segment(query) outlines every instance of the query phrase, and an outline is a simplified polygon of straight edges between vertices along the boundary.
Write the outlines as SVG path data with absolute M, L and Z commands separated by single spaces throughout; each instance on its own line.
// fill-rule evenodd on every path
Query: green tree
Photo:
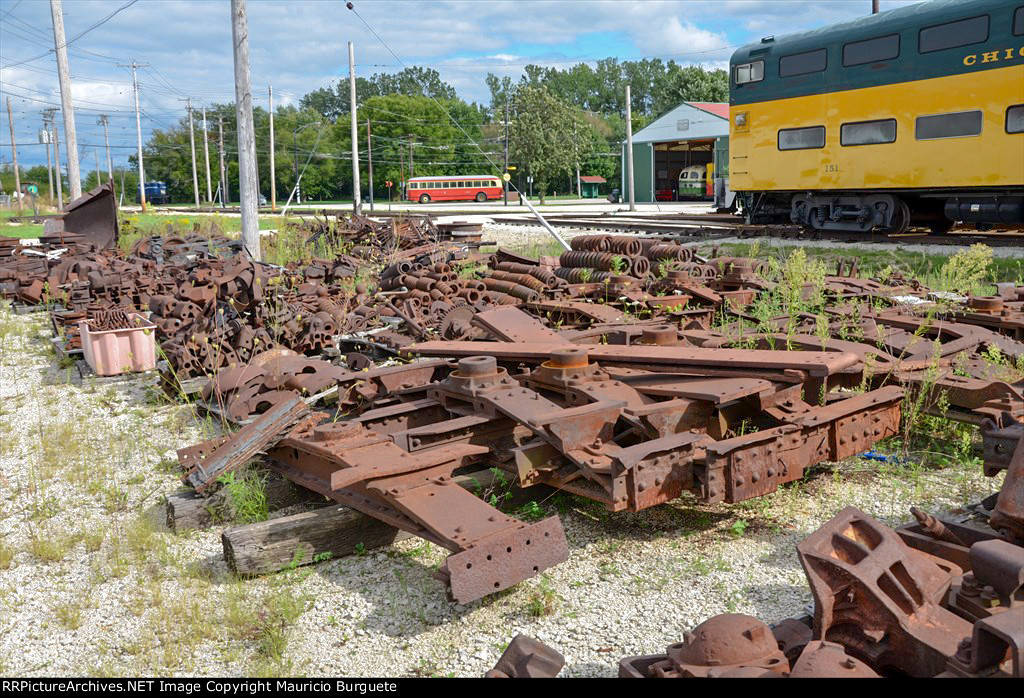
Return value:
M 517 89 L 514 101 L 515 112 L 510 124 L 510 156 L 513 162 L 525 169 L 527 174 L 533 177 L 542 202 L 550 186 L 557 180 L 563 181 L 575 171 L 574 140 L 574 124 L 579 127 L 569 106 L 544 87 L 533 87 L 526 85 Z

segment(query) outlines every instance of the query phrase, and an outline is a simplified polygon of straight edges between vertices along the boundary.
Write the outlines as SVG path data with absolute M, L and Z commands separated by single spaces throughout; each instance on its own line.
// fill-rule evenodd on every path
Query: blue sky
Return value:
M 527 62 L 561 67 L 611 56 L 622 59 L 659 58 L 717 67 L 726 65 L 733 48 L 768 35 L 779 35 L 869 14 L 870 0 L 454 0 L 355 0 L 356 10 L 406 65 L 433 66 L 467 99 L 487 102 L 486 73 L 518 76 Z M 97 27 L 91 26 L 131 0 L 63 0 L 67 38 L 89 30 L 69 46 L 76 121 L 83 173 L 93 166 L 93 147 L 103 144 L 98 114 L 109 114 L 115 164 L 125 163 L 136 139 L 130 72 L 116 65 L 133 59 L 151 66 L 140 71 L 143 134 L 172 125 L 184 114 L 184 97 L 191 97 L 195 106 L 234 100 L 229 0 L 139 0 Z M 295 103 L 304 93 L 347 76 L 347 40 L 355 43 L 358 74 L 399 70 L 401 65 L 341 0 L 248 0 L 254 102 L 266 106 L 267 85 L 273 85 L 276 103 Z M 42 108 L 60 103 L 48 0 L 0 0 L 0 97 L 4 101 L 0 125 L 0 162 L 11 162 L 6 99 L 11 99 L 21 164 L 45 163 L 45 150 L 36 144 Z M 907 3 L 903 0 L 882 0 L 883 11 Z

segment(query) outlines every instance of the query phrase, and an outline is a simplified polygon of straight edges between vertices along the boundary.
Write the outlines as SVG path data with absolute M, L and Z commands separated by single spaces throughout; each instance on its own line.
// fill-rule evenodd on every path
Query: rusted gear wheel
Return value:
M 472 329 L 470 322 L 476 313 L 473 308 L 466 306 L 454 308 L 445 314 L 439 326 L 439 331 L 443 339 L 448 340 L 457 340 L 466 337 Z

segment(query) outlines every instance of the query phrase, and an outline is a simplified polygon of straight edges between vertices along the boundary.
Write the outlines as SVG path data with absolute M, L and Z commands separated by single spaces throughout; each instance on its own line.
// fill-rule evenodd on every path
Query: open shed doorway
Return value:
M 680 186 L 680 174 L 689 168 L 697 166 L 702 168 L 712 163 L 713 159 L 715 139 L 684 140 L 654 143 L 654 158 L 655 200 L 660 201 L 690 201 L 707 199 L 706 189 L 700 191 L 693 187 Z

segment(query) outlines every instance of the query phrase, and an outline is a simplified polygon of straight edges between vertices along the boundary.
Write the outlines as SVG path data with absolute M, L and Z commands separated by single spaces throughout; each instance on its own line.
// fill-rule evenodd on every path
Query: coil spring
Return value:
M 490 278 L 485 278 L 481 281 L 489 291 L 496 291 L 527 302 L 536 302 L 540 300 L 540 295 L 535 291 L 527 287 L 511 282 Z

